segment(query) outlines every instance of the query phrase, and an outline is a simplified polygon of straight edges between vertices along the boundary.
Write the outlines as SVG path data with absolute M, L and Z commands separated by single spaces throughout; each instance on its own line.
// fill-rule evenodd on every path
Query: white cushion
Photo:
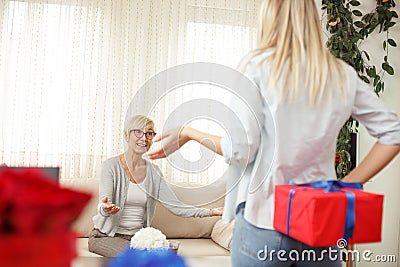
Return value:
M 222 220 L 218 220 L 215 225 L 213 229 L 211 235 L 212 240 L 221 246 L 228 250 L 230 250 L 233 233 L 234 223 L 234 221 L 228 224 L 223 223 Z

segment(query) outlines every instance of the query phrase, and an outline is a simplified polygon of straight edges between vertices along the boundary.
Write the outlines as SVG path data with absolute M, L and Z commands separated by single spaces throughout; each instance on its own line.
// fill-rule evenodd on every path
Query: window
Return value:
M 99 178 L 101 161 L 123 152 L 122 131 L 127 108 L 134 95 L 147 80 L 157 73 L 177 64 L 199 61 L 217 63 L 235 67 L 243 55 L 252 47 L 255 38 L 256 0 L 226 1 L 186 1 L 145 0 L 140 1 L 64 0 L 38 1 L 0 1 L 0 8 L 0 120 L 0 161 L 12 166 L 60 166 L 62 180 Z M 163 125 L 173 110 L 186 101 L 197 98 L 226 99 L 224 89 L 203 85 L 178 88 L 159 103 L 152 116 L 157 125 Z M 219 157 L 208 169 L 198 173 L 181 173 L 165 161 L 159 162 L 166 177 L 176 183 L 205 184 L 212 182 L 224 168 L 223 160 Z M 218 134 L 224 132 L 217 122 L 204 118 L 190 122 L 194 127 Z M 198 148 L 189 146 L 181 152 L 192 162 L 199 158 Z

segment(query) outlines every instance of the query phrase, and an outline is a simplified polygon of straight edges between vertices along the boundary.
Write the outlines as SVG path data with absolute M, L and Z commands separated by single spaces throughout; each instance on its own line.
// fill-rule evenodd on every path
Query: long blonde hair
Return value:
M 281 98 L 286 99 L 293 100 L 297 98 L 298 93 L 299 78 L 301 74 L 304 77 L 305 87 L 309 94 L 309 103 L 312 108 L 322 97 L 326 95 L 326 86 L 328 82 L 337 84 L 336 88 L 343 92 L 345 85 L 346 77 L 343 66 L 344 63 L 329 53 L 323 41 L 319 15 L 316 7 L 315 0 L 264 0 L 261 6 L 257 46 L 253 54 L 255 56 L 262 54 L 269 48 L 273 51 L 270 57 L 264 59 L 271 62 L 271 80 L 269 81 L 276 86 L 268 86 L 275 89 L 278 84 L 282 84 L 281 91 Z M 332 96 L 332 90 L 329 95 Z

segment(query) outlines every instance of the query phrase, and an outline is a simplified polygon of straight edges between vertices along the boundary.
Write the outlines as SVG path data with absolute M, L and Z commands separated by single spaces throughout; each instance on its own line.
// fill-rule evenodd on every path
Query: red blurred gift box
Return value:
M 0 266 L 7 267 L 24 267 L 28 266 L 39 267 L 69 267 L 72 261 L 76 256 L 76 234 L 71 231 L 62 233 L 42 234 L 15 234 L 3 236 L 0 237 Z
M 71 225 L 78 217 L 92 196 L 85 192 L 81 192 L 62 187 L 58 184 L 46 178 L 44 173 L 37 170 L 29 169 L 18 171 L 8 168 L 0 168 L 0 266 L 9 267 L 21 266 L 60 267 L 68 267 L 76 254 L 76 235 L 71 229 Z
M 304 185 L 277 185 L 275 188 L 275 202 L 274 229 L 304 243 L 311 246 L 335 246 L 344 239 L 350 244 L 358 243 L 377 242 L 381 241 L 383 195 L 376 194 L 365 192 L 359 189 L 346 187 L 358 187 L 351 183 L 346 183 L 336 181 L 321 181 Z M 314 184 L 318 184 L 319 188 L 314 188 Z

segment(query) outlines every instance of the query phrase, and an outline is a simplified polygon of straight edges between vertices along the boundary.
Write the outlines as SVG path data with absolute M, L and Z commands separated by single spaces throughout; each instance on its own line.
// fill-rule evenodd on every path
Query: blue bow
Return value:
M 327 181 L 323 180 L 322 181 L 310 182 L 311 183 L 299 184 L 302 186 L 306 186 L 311 187 L 317 189 L 326 189 L 323 191 L 327 193 L 332 192 L 344 192 L 347 197 L 347 204 L 345 224 L 343 238 L 347 240 L 353 236 L 354 227 L 355 223 L 355 197 L 354 193 L 342 190 L 342 188 L 350 188 L 363 190 L 362 183 L 349 183 L 343 182 L 339 180 L 331 180 Z M 296 191 L 305 190 L 309 190 L 309 188 L 298 188 L 290 190 L 288 206 L 287 233 L 290 237 L 290 219 L 292 200 L 293 196 Z M 289 184 L 296 185 L 294 181 L 290 181 Z

